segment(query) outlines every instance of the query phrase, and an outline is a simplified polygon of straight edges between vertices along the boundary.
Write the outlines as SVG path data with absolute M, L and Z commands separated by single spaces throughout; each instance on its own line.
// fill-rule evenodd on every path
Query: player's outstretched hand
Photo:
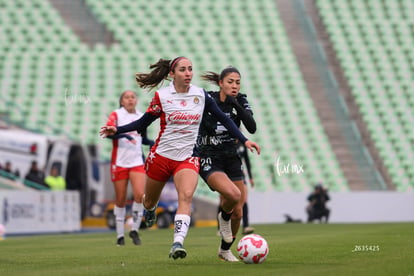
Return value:
M 260 146 L 256 143 L 252 141 L 249 140 L 245 142 L 245 146 L 252 152 L 254 151 L 254 148 L 259 155 L 260 155 Z
M 115 134 L 117 130 L 115 126 L 103 126 L 102 128 L 101 126 L 100 135 L 103 139 L 104 138 L 110 135 L 114 135 Z

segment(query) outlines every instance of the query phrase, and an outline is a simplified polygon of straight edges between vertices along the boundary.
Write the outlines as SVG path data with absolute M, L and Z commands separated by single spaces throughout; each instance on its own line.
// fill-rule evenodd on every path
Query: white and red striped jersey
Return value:
M 147 113 L 160 117 L 160 131 L 158 137 L 152 150 L 161 155 L 170 159 L 178 161 L 182 161 L 192 156 L 198 133 L 199 128 L 202 118 L 205 105 L 205 93 L 203 89 L 196 86 L 192 85 L 187 93 L 177 93 L 172 81 L 169 86 L 159 89 L 155 94 L 150 105 L 147 110 Z
M 126 134 L 133 138 L 136 142 L 135 144 L 130 141 L 126 138 L 113 139 L 112 159 L 111 161 L 112 165 L 115 165 L 120 167 L 129 168 L 139 166 L 144 164 L 143 156 L 142 151 L 142 138 L 140 134 L 135 131 L 131 131 Z M 129 113 L 123 106 L 111 113 L 107 121 L 107 125 L 118 126 L 126 125 L 142 117 L 143 113 L 137 110 L 136 113 Z

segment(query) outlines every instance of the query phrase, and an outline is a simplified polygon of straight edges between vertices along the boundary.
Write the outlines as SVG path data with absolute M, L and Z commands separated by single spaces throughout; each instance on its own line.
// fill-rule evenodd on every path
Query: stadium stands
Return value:
M 356 0 L 348 1 L 317 1 L 318 7 L 346 76 L 358 105 L 369 130 L 392 179 L 398 190 L 412 190 L 414 181 L 414 173 L 411 165 L 414 155 L 414 145 L 413 125 L 414 121 L 412 83 L 414 75 L 414 61 L 412 51 L 412 45 L 414 37 L 413 26 L 414 7 L 412 1 L 360 1 Z
M 0 87 L 2 95 L 6 102 L 14 102 L 25 113 L 25 125 L 40 131 L 55 133 L 61 131 L 82 142 L 101 144 L 104 157 L 109 157 L 110 143 L 99 138 L 98 129 L 105 121 L 107 114 L 118 106 L 118 95 L 125 89 L 137 89 L 133 79 L 135 71 L 148 71 L 148 65 L 160 58 L 170 58 L 184 54 L 194 61 L 195 69 L 194 82 L 209 89 L 214 88 L 202 82 L 198 77 L 202 72 L 209 70 L 218 71 L 230 64 L 238 67 L 242 74 L 242 87 L 253 107 L 258 124 L 258 133 L 249 137 L 260 143 L 263 149 L 262 156 L 251 155 L 255 180 L 258 190 L 275 189 L 281 191 L 308 191 L 316 182 L 323 181 L 332 191 L 347 191 L 348 187 L 324 132 L 297 65 L 278 14 L 274 1 L 221 1 L 217 0 L 196 2 L 187 0 L 157 1 L 84 1 L 95 16 L 113 32 L 116 43 L 108 47 L 101 44 L 89 47 L 81 43 L 79 39 L 63 21 L 60 14 L 45 0 L 27 1 L 19 0 L 11 4 L 6 1 L 0 1 L 0 36 L 11 43 L 0 43 Z M 143 111 L 151 97 L 151 93 L 140 93 L 140 107 Z M 10 114 L 12 120 L 19 121 L 10 106 L 0 103 L 1 111 Z M 369 93 L 357 99 L 360 103 L 372 104 Z M 339 45 L 346 39 L 342 33 L 332 27 L 339 38 L 335 43 Z M 356 66 L 355 60 L 343 57 L 348 67 Z M 358 79 L 353 85 L 369 85 L 364 80 Z M 371 127 L 380 134 L 377 141 L 383 141 L 382 130 Z M 400 78 L 407 78 L 408 70 L 402 70 Z M 341 54 L 349 55 L 349 49 L 338 49 Z M 384 102 L 382 112 L 386 114 L 388 102 Z M 371 77 L 374 85 L 376 75 L 370 73 L 367 77 Z M 410 127 L 401 124 L 401 133 Z M 209 193 L 203 184 L 200 193 Z M 368 109 L 363 113 L 368 116 L 373 113 Z M 150 134 L 154 135 L 158 132 L 152 127 Z M 382 119 L 373 115 L 371 120 Z M 351 11 L 341 16 L 350 16 Z M 384 150 L 389 148 L 385 142 Z
M 294 57 L 291 52 L 274 4 L 271 0 L 260 3 L 239 3 L 239 1 L 230 1 L 227 5 L 233 9 L 223 9 L 223 3 L 218 1 L 210 1 L 204 4 L 192 6 L 192 14 L 186 15 L 177 14 L 173 6 L 181 4 L 171 1 L 163 7 L 156 3 L 148 3 L 146 7 L 138 2 L 132 4 L 128 3 L 129 10 L 138 11 L 135 17 L 122 16 L 117 18 L 130 18 L 129 28 L 137 26 L 133 31 L 137 37 L 151 37 L 150 42 L 154 48 L 162 46 L 159 41 L 167 40 L 173 51 L 177 51 L 174 46 L 178 43 L 190 52 L 195 52 L 193 60 L 199 69 L 206 70 L 219 70 L 228 64 L 232 64 L 240 68 L 243 73 L 243 89 L 254 92 L 259 97 L 250 97 L 259 121 L 267 122 L 260 125 L 260 132 L 254 137 L 268 149 L 259 159 L 253 156 L 254 162 L 260 169 L 256 169 L 258 183 L 264 183 L 263 190 L 272 186 L 270 171 L 277 172 L 274 166 L 279 155 L 285 164 L 299 163 L 305 168 L 305 174 L 300 176 L 287 175 L 283 177 L 273 177 L 274 184 L 282 190 L 301 190 L 318 181 L 327 179 L 327 183 L 339 183 L 337 189 L 346 188 L 346 182 L 335 165 L 330 168 L 329 164 L 337 164 L 328 147 L 327 159 L 314 159 L 316 151 L 324 152 L 323 144 L 326 140 L 296 65 Z M 97 15 L 104 14 L 108 7 L 116 13 L 127 13 L 122 3 L 100 3 L 92 2 Z M 107 24 L 113 24 L 112 31 L 124 25 L 121 19 L 108 19 Z M 139 15 L 141 11 L 155 11 L 154 19 Z M 185 24 L 181 25 L 179 21 L 192 22 L 192 27 L 187 29 Z M 164 18 L 177 18 L 167 24 L 162 24 Z M 313 144 L 315 140 L 314 150 L 306 151 L 309 143 Z M 145 50 L 155 57 L 158 51 Z M 310 141 L 306 139 L 307 135 L 300 134 L 311 132 Z M 306 129 L 305 125 L 311 125 L 316 124 L 313 129 Z M 236 15 L 243 15 L 244 20 L 240 21 Z M 128 38 L 117 36 L 119 42 Z M 293 142 L 297 147 L 289 148 Z M 295 155 L 299 152 L 305 152 L 300 156 Z M 304 123 L 308 120 L 312 120 L 311 124 Z M 215 52 L 211 57 L 207 52 Z M 286 124 L 293 127 L 284 128 Z M 265 26 L 259 30 L 257 26 Z M 154 26 L 157 30 L 154 36 Z

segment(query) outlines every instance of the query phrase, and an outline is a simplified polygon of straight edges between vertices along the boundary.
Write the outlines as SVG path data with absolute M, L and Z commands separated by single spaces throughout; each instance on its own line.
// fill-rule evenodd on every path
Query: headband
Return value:
M 178 62 L 179 61 L 184 58 L 186 57 L 181 56 L 176 58 L 172 60 L 171 60 L 170 64 L 169 68 L 170 66 L 170 70 L 171 72 L 174 68 L 174 67 Z

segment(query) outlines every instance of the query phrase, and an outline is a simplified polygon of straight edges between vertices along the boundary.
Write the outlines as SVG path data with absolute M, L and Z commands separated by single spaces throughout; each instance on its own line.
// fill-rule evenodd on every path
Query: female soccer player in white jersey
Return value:
M 141 119 L 123 127 L 105 126 L 101 128 L 101 136 L 123 133 L 134 130 L 140 132 L 155 120 L 160 117 L 160 131 L 157 139 L 148 156 L 145 164 L 147 175 L 143 203 L 145 210 L 145 220 L 149 227 L 155 222 L 155 210 L 162 190 L 169 177 L 173 176 L 178 195 L 178 207 L 174 221 L 175 226 L 173 244 L 169 254 L 172 259 L 185 258 L 187 253 L 183 246 L 184 240 L 189 230 L 192 199 L 197 184 L 199 167 L 199 158 L 194 155 L 194 149 L 203 113 L 206 110 L 212 114 L 236 137 L 245 144 L 248 149 L 252 151 L 255 149 L 260 155 L 260 147 L 254 142 L 249 140 L 239 131 L 237 127 L 217 106 L 215 102 L 203 89 L 191 84 L 193 69 L 191 61 L 185 57 L 178 57 L 172 60 L 161 59 L 149 67 L 153 70 L 149 73 L 136 73 L 136 80 L 141 88 L 155 88 L 169 76 L 173 79 L 169 86 L 161 88 L 156 92 L 147 110 Z
M 232 253 L 230 248 L 234 241 L 239 228 L 243 213 L 243 206 L 247 198 L 247 190 L 244 183 L 244 175 L 242 167 L 242 163 L 238 153 L 239 144 L 236 138 L 230 134 L 228 130 L 215 117 L 208 113 L 205 113 L 200 127 L 199 136 L 197 140 L 197 148 L 200 158 L 200 175 L 211 190 L 216 191 L 220 194 L 220 211 L 218 215 L 219 230 L 222 240 L 218 252 L 219 258 L 226 261 L 235 262 L 239 260 Z M 240 72 L 234 67 L 227 67 L 219 74 L 212 72 L 208 72 L 201 77 L 203 79 L 219 86 L 221 90 L 207 92 L 216 102 L 219 108 L 239 127 L 243 124 L 249 133 L 255 133 L 256 129 L 256 123 L 253 117 L 253 113 L 245 95 L 240 93 L 241 77 Z
M 142 144 L 151 146 L 154 142 L 148 139 L 144 131 L 141 136 L 135 130 L 126 134 L 121 134 L 107 137 L 113 139 L 113 145 L 111 161 L 111 178 L 114 184 L 115 196 L 115 203 L 114 212 L 116 220 L 117 245 L 121 246 L 125 244 L 124 235 L 124 226 L 126 214 L 126 206 L 128 181 L 131 182 L 133 197 L 132 211 L 133 219 L 133 223 L 129 235 L 135 245 L 140 245 L 141 241 L 138 233 L 143 214 L 143 209 L 142 198 L 144 193 L 145 179 L 146 178 L 142 150 Z M 140 118 L 144 114 L 136 109 L 137 99 L 135 92 L 128 90 L 122 93 L 119 100 L 120 108 L 113 111 L 110 115 L 106 124 L 117 127 L 128 124 Z

